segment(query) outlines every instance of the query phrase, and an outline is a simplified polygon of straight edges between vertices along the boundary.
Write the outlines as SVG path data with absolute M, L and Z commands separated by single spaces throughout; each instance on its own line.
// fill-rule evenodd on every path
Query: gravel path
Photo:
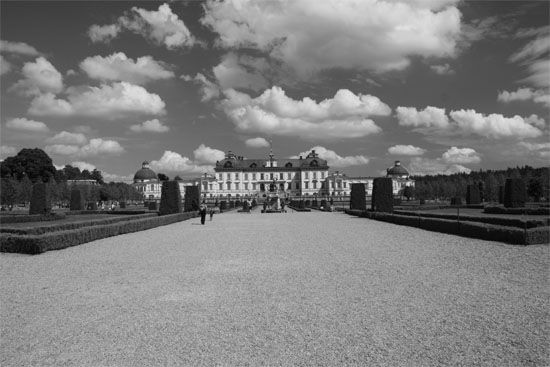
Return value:
M 549 366 L 549 245 L 523 247 L 469 239 L 333 213 L 242 214 L 234 212 L 216 216 L 202 227 L 197 219 L 34 256 L 11 254 L 1 254 L 0 366 L 121 366 L 274 365 L 487 366 Z

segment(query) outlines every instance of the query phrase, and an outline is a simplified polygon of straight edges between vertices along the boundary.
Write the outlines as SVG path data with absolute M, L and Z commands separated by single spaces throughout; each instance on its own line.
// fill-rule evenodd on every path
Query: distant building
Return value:
M 70 185 L 77 185 L 92 186 L 99 185 L 99 183 L 94 179 L 73 179 L 71 180 L 67 180 L 67 184 Z
M 410 175 L 408 171 L 401 165 L 400 161 L 396 161 L 393 167 L 387 169 L 386 177 L 392 178 L 393 182 L 393 189 L 394 195 L 402 195 L 404 188 L 408 186 L 415 187 L 415 180 L 410 179 Z
M 133 185 L 137 191 L 143 194 L 144 199 L 160 199 L 161 193 L 161 188 L 162 184 L 158 179 L 157 174 L 153 170 L 149 168 L 149 162 L 145 161 L 142 164 L 142 168 L 135 173 L 133 181 Z

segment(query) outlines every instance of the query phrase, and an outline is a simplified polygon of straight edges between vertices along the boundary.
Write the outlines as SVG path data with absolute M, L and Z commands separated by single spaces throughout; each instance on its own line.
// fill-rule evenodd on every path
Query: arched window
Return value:
M 313 160 L 310 164 L 310 166 L 315 167 L 319 166 L 318 165 L 318 161 L 317 160 Z
M 256 168 L 257 166 L 257 164 L 255 163 L 253 163 L 248 167 L 252 168 Z
M 289 168 L 292 167 L 292 163 L 290 162 L 289 162 L 285 164 L 285 167 Z
M 225 165 L 224 163 L 224 168 L 232 168 L 232 163 L 230 161 L 226 161 Z

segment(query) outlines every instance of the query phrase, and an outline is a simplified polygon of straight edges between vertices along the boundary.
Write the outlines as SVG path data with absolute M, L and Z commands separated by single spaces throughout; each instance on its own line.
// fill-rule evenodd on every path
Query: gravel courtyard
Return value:
M 225 366 L 292 365 L 469 366 L 549 366 L 549 245 L 523 247 L 463 238 L 333 213 L 254 214 L 226 213 L 201 226 L 198 218 L 137 233 L 123 235 L 37 256 L 1 254 L 0 366 Z

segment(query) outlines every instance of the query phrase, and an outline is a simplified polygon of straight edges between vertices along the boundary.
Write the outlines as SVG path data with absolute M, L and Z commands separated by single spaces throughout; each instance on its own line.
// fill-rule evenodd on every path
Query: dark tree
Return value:
M 24 148 L 15 156 L 6 158 L 3 162 L 0 163 L 2 167 L 0 171 L 3 177 L 12 177 L 19 181 L 26 175 L 33 183 L 38 181 L 47 182 L 51 180 L 56 175 L 56 170 L 51 159 L 43 150 L 36 148 L 32 149 Z
M 372 207 L 372 210 L 376 211 L 385 212 L 393 212 L 393 183 L 391 178 L 381 177 L 373 179 Z
M 161 181 L 169 181 L 169 177 L 166 175 L 162 173 L 158 173 L 157 176 L 160 182 Z
M 79 168 L 78 167 L 74 167 L 70 165 L 66 165 L 63 169 L 63 171 L 67 180 L 77 180 L 81 178 L 81 172 Z
M 0 199 L 1 205 L 8 205 L 13 206 L 16 202 L 18 198 L 18 184 L 16 180 L 11 178 L 1 178 L 0 195 Z
M 25 175 L 19 183 L 18 188 L 18 202 L 27 204 L 26 203 L 30 202 L 32 193 L 32 187 L 33 185 L 30 179 Z
M 179 185 L 177 181 L 164 181 L 162 185 L 161 194 L 161 199 L 159 211 L 159 215 L 163 215 L 179 213 L 182 211 L 182 205 L 181 194 L 179 189 Z
M 50 213 L 52 208 L 51 204 L 50 191 L 49 185 L 43 182 L 38 182 L 33 185 L 31 200 L 30 205 L 29 214 L 46 214 Z
M 91 173 L 90 178 L 96 180 L 96 182 L 102 185 L 104 184 L 104 180 L 101 171 L 99 171 L 96 169 L 94 169 Z
M 77 188 L 73 188 L 71 191 L 70 210 L 73 211 L 84 210 L 85 208 L 85 201 L 84 196 L 81 191 Z
M 504 191 L 504 206 L 508 208 L 524 207 L 526 199 L 526 191 L 524 181 L 520 178 L 510 178 L 506 180 Z
M 182 181 L 183 179 L 178 175 L 173 179 L 176 181 Z
M 534 177 L 529 180 L 527 188 L 527 192 L 530 197 L 533 197 L 534 201 L 537 202 L 539 201 L 541 196 L 543 196 L 543 187 L 542 180 L 538 177 Z
M 185 188 L 184 207 L 184 211 L 188 212 L 189 211 L 197 211 L 199 208 L 199 202 L 200 198 L 199 187 L 197 186 L 186 186 Z

